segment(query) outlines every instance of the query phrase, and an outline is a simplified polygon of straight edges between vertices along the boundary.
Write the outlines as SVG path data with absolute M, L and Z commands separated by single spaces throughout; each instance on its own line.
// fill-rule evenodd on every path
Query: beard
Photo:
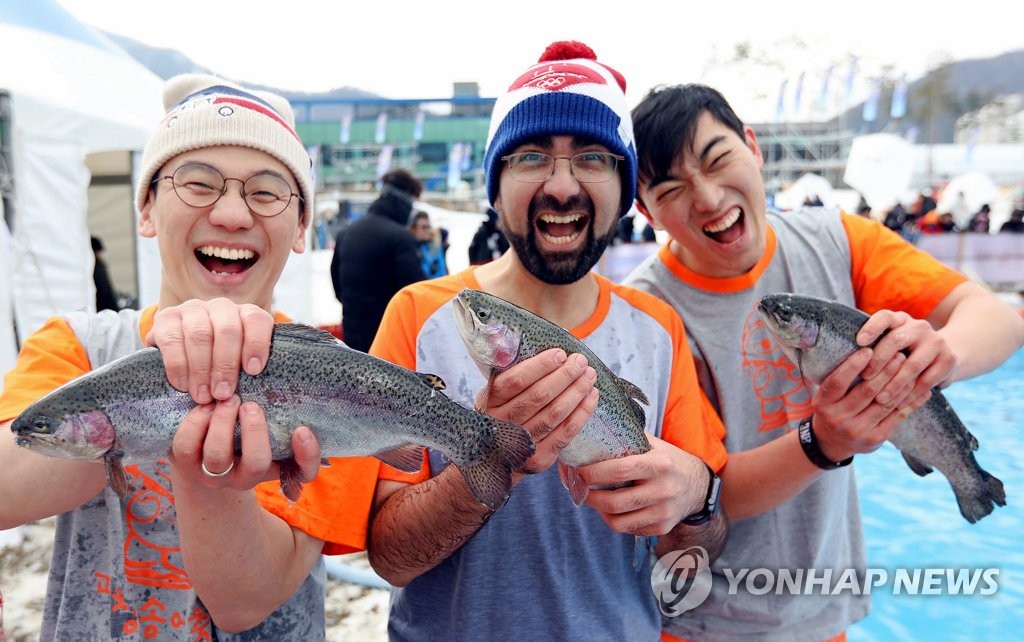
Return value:
M 528 227 L 525 235 L 510 231 L 507 225 L 502 224 L 503 231 L 510 245 L 529 273 L 544 283 L 552 285 L 567 285 L 582 279 L 593 267 L 614 238 L 617 226 L 612 224 L 609 231 L 599 237 L 595 235 L 594 225 L 595 217 L 593 204 L 589 197 L 581 194 L 561 203 L 544 194 L 531 202 L 528 214 Z M 535 223 L 536 213 L 542 209 L 562 214 L 581 210 L 587 212 L 590 225 L 583 231 L 587 241 L 583 248 L 575 251 L 543 254 L 538 250 L 537 239 L 538 229 Z

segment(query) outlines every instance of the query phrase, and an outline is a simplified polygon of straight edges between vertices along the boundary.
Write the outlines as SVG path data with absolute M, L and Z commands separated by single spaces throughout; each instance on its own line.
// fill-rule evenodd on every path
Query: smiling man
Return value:
M 241 338 L 241 320 L 255 317 L 265 328 L 245 340 L 265 353 L 274 319 L 271 309 L 274 288 L 291 253 L 303 251 L 314 198 L 310 159 L 294 130 L 293 110 L 280 95 L 246 90 L 215 77 L 190 75 L 171 78 L 165 87 L 166 116 L 154 131 L 143 155 L 137 195 L 140 235 L 157 239 L 162 261 L 159 303 L 141 311 L 74 312 L 54 317 L 27 339 L 0 395 L 0 530 L 56 515 L 57 529 L 44 606 L 41 640 L 130 639 L 191 640 L 231 639 L 228 632 L 250 629 L 245 640 L 321 640 L 325 633 L 322 551 L 342 553 L 363 548 L 378 461 L 365 458 L 340 460 L 306 487 L 299 502 L 290 505 L 278 488 L 278 467 L 270 459 L 269 439 L 258 408 L 231 397 L 240 362 L 220 363 L 203 340 Z M 193 326 L 157 338 L 172 383 L 203 404 L 186 417 L 175 438 L 192 449 L 154 464 L 127 466 L 129 489 L 123 499 L 108 486 L 102 463 L 44 457 L 16 445 L 9 421 L 33 401 L 63 383 L 143 347 L 145 339 L 160 318 L 191 320 Z M 307 480 L 316 474 L 320 454 L 309 429 L 300 428 L 292 445 Z M 235 459 L 233 438 L 236 420 L 242 425 L 243 454 Z M 230 321 L 212 330 L 203 324 L 215 314 Z M 214 378 L 185 377 L 188 368 L 216 374 Z M 205 441 L 208 426 L 217 420 L 224 428 Z M 260 359 L 245 364 L 251 375 L 263 369 Z
M 559 453 L 575 437 L 599 404 L 595 371 L 582 356 L 551 348 L 495 377 L 484 411 L 525 426 L 535 438 L 537 453 L 513 478 L 514 488 L 507 504 L 495 513 L 475 501 L 459 471 L 431 451 L 421 484 L 397 480 L 384 466 L 378 485 L 368 553 L 375 570 L 401 589 L 393 593 L 389 630 L 392 640 L 658 640 L 660 633 L 659 609 L 651 587 L 650 554 L 634 568 L 634 535 L 661 536 L 657 552 L 702 545 L 714 557 L 725 536 L 725 519 L 708 510 L 708 493 L 724 460 L 718 419 L 702 400 L 678 316 L 661 301 L 598 276 L 591 270 L 615 233 L 619 217 L 629 210 L 634 196 L 635 155 L 622 75 L 597 61 L 591 49 L 579 43 L 556 43 L 499 98 L 494 108 L 485 160 L 488 195 L 512 248 L 492 263 L 404 288 L 391 301 L 370 352 L 403 366 L 439 375 L 447 384 L 447 394 L 469 406 L 486 382 L 459 337 L 451 302 L 462 288 L 482 290 L 518 304 L 574 333 L 618 376 L 638 385 L 652 401 L 645 411 L 650 452 L 584 466 L 579 473 L 592 488 L 583 507 L 574 506 L 555 465 Z
M 723 471 L 723 507 L 735 521 L 726 550 L 712 568 L 714 579 L 711 595 L 703 604 L 665 624 L 671 633 L 693 640 L 824 640 L 845 635 L 846 627 L 867 614 L 870 596 L 844 590 L 832 596 L 729 592 L 728 573 L 753 568 L 804 570 L 821 574 L 854 569 L 863 574 L 866 562 L 852 456 L 876 450 L 910 412 L 926 403 L 932 388 L 991 370 L 1008 358 L 1024 341 L 1024 324 L 1008 305 L 871 219 L 817 207 L 781 214 L 767 210 L 760 148 L 753 130 L 742 123 L 720 92 L 701 84 L 655 88 L 633 110 L 639 163 L 638 207 L 653 225 L 669 233 L 671 240 L 624 281 L 667 300 L 682 315 L 702 385 L 725 421 L 729 462 Z M 857 335 L 864 348 L 852 355 L 814 390 L 810 390 L 763 325 L 756 308 L 762 296 L 777 292 L 794 292 L 834 299 L 874 314 Z

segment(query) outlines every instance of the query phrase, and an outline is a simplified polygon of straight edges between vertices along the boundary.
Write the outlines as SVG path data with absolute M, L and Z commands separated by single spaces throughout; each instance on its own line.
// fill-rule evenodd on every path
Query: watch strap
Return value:
M 680 524 L 691 526 L 704 524 L 712 520 L 718 511 L 721 489 L 721 480 L 715 473 L 713 469 L 705 463 L 710 476 L 709 482 L 704 504 L 700 510 L 683 518 L 680 522 Z

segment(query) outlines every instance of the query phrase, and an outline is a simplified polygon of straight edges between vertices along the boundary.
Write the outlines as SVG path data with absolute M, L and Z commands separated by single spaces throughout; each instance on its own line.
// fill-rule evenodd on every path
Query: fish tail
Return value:
M 475 464 L 458 466 L 471 491 L 479 502 L 493 510 L 501 508 L 508 499 L 511 488 L 511 474 L 513 470 L 520 469 L 533 454 L 535 449 L 534 443 L 528 432 L 519 425 L 487 417 L 494 423 L 494 437 L 491 448 L 482 461 Z
M 577 508 L 582 505 L 589 493 L 589 487 L 580 474 L 577 467 L 568 465 L 564 465 L 558 464 L 563 467 L 563 484 L 569 492 L 572 501 Z
M 954 488 L 959 508 L 963 517 L 972 524 L 991 513 L 996 505 L 1001 506 L 1006 506 L 1005 490 L 1002 481 L 979 468 L 981 482 L 966 490 Z
M 127 495 L 129 485 L 126 472 L 123 465 L 121 456 L 107 456 L 105 459 L 105 465 L 108 484 L 121 499 L 125 499 Z

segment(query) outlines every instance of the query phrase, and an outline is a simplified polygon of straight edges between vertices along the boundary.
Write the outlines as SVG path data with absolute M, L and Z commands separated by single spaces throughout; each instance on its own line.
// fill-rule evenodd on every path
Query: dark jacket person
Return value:
M 407 227 L 415 200 L 422 193 L 422 182 L 406 170 L 394 169 L 383 176 L 381 194 L 370 206 L 366 215 L 342 229 L 337 236 L 331 267 L 332 281 L 337 298 L 342 304 L 342 332 L 345 343 L 351 347 L 365 352 L 369 349 L 389 300 L 403 286 L 425 279 L 417 249 L 417 241 Z

